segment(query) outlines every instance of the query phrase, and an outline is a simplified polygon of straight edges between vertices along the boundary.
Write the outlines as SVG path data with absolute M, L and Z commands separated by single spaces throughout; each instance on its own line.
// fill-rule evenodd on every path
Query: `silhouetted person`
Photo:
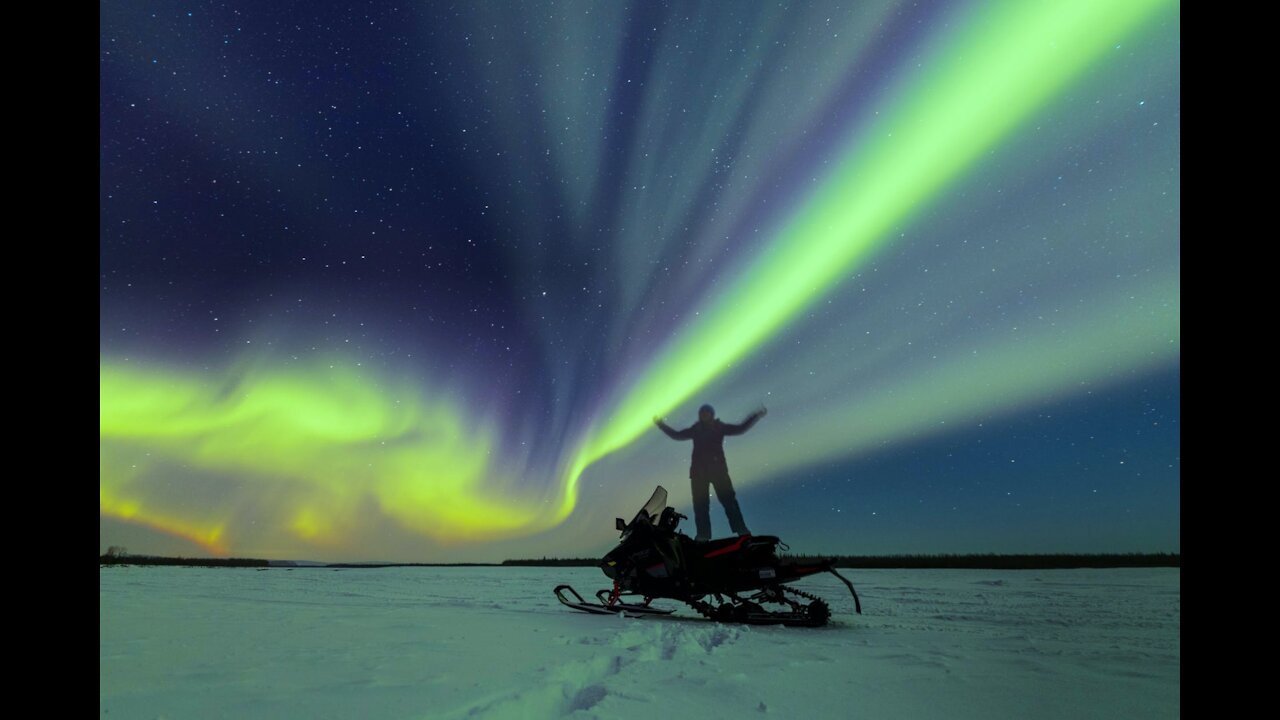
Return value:
M 653 417 L 654 423 L 673 440 L 693 440 L 690 475 L 697 533 L 696 541 L 705 542 L 711 538 L 709 510 L 709 485 L 714 485 L 716 495 L 724 507 L 732 531 L 740 535 L 750 535 L 743 519 L 730 478 L 723 449 L 723 438 L 728 435 L 742 435 L 768 412 L 764 407 L 750 415 L 739 425 L 724 423 L 715 417 L 714 410 L 710 404 L 700 407 L 698 422 L 684 430 L 677 431 L 668 426 L 661 418 Z

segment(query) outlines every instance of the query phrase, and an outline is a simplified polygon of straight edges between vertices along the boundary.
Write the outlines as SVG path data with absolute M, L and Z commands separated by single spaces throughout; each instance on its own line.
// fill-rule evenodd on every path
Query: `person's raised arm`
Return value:
M 671 438 L 675 440 L 687 440 L 692 438 L 691 429 L 687 429 L 678 431 L 668 426 L 662 419 L 655 416 L 653 419 L 655 425 Z
M 744 433 L 756 424 L 760 418 L 767 414 L 767 408 L 761 407 L 760 409 L 750 414 L 742 423 L 737 425 L 724 423 L 724 435 L 740 435 Z

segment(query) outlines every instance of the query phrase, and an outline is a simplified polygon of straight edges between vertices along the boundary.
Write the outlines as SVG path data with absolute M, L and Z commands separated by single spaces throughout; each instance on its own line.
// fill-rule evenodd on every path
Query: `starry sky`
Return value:
M 555 2 L 517 3 L 102 2 L 100 13 L 100 544 L 142 553 L 336 560 L 493 561 L 511 557 L 599 555 L 614 544 L 613 517 L 630 517 L 659 483 L 690 517 L 689 446 L 661 435 L 651 417 L 685 428 L 707 402 L 729 423 L 764 405 L 770 413 L 746 435 L 725 440 L 728 462 L 748 526 L 815 554 L 1180 551 L 1180 7 L 1166 0 L 1033 2 Z M 723 511 L 711 500 L 714 534 L 728 534 Z

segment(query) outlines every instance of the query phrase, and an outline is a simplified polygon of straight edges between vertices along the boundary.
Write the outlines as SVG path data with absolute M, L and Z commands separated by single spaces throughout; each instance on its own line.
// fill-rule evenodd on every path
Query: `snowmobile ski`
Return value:
M 560 602 L 571 608 L 594 614 L 616 615 L 621 614 L 636 616 L 661 615 L 670 615 L 675 610 L 655 608 L 647 605 L 638 605 L 616 601 L 610 605 L 602 595 L 609 593 L 607 589 L 600 590 L 596 595 L 601 599 L 600 603 L 589 603 L 569 585 L 564 584 L 556 587 L 554 591 Z M 562 593 L 566 590 L 573 595 L 576 601 L 570 600 Z

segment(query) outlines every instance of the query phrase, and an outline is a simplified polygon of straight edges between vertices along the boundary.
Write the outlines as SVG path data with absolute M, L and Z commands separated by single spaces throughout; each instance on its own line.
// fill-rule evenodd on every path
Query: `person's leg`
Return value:
M 709 481 L 705 478 L 691 478 L 691 488 L 697 536 L 695 540 L 702 541 L 709 540 L 711 536 L 711 529 L 709 513 Z
M 751 534 L 746 526 L 729 476 L 725 474 L 712 480 L 714 484 L 716 495 L 723 505 L 732 531 L 738 535 Z

